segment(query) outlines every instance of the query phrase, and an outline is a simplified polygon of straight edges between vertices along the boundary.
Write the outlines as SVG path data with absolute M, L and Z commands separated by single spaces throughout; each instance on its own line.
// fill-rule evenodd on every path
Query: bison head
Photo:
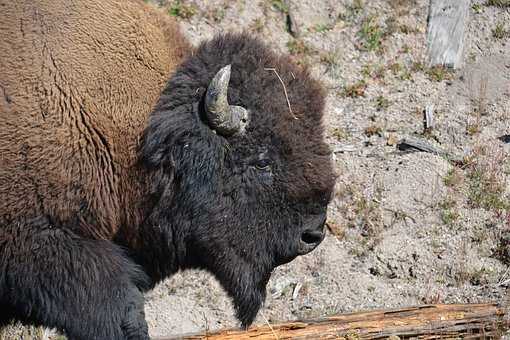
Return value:
M 168 83 L 151 117 L 143 142 L 142 157 L 145 166 L 155 174 L 155 203 L 153 216 L 157 216 L 153 222 L 171 234 L 178 268 L 205 268 L 213 273 L 233 299 L 239 319 L 245 327 L 252 322 L 265 298 L 265 287 L 274 268 L 312 250 L 323 240 L 327 206 L 331 195 L 334 179 L 329 150 L 323 139 L 322 119 L 324 102 L 324 94 L 319 84 L 310 77 L 307 71 L 297 66 L 287 57 L 276 55 L 259 41 L 243 34 L 220 36 L 201 45 L 175 73 Z

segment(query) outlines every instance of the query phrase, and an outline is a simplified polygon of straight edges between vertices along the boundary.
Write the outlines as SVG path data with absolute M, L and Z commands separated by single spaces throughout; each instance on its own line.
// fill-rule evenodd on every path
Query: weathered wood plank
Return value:
M 408 137 L 403 138 L 397 143 L 397 148 L 402 151 L 415 151 L 426 152 L 438 155 L 458 164 L 462 164 L 464 161 L 464 157 L 447 151 L 439 147 L 435 146 L 426 140 L 421 138 L 408 136 Z
M 427 35 L 429 66 L 441 65 L 453 68 L 459 68 L 462 64 L 462 57 L 464 48 L 466 28 L 469 16 L 470 4 L 470 0 L 430 0 Z
M 499 339 L 508 328 L 508 323 L 504 318 L 504 310 L 495 304 L 458 304 L 456 305 L 427 305 L 415 307 L 338 315 L 317 320 L 299 321 L 251 328 L 247 331 L 233 330 L 224 330 L 200 334 L 186 335 L 170 338 L 159 338 L 158 340 L 190 339 L 198 340 L 202 339 L 215 340 L 298 339 L 379 339 L 395 336 L 401 339 L 443 339 L 447 338 L 464 339 L 472 338 Z

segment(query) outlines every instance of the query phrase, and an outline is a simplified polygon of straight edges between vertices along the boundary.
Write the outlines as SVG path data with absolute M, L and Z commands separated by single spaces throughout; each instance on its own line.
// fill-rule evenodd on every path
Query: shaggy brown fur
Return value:
M 52 222 L 75 226 L 77 234 L 97 239 L 111 239 L 122 225 L 136 224 L 139 210 L 133 203 L 139 201 L 137 190 L 139 174 L 134 172 L 136 153 L 149 114 L 172 71 L 190 52 L 190 48 L 171 19 L 146 6 L 142 1 L 61 0 L 7 1 L 1 0 L 0 5 L 1 16 L 0 25 L 0 162 L 0 223 L 43 215 L 60 219 Z

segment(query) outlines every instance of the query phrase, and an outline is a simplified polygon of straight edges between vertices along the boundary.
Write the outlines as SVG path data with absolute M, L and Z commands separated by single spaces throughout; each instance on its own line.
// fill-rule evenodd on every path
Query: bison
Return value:
M 210 271 L 230 295 L 243 327 L 251 324 L 265 298 L 265 288 L 273 269 L 313 250 L 323 239 L 327 207 L 335 178 L 322 124 L 325 92 L 307 70 L 245 33 L 222 34 L 194 48 L 187 42 L 172 19 L 141 1 L 109 0 L 0 0 L 0 252 L 0 325 L 15 319 L 23 322 L 57 328 L 73 339 L 149 339 L 144 313 L 143 292 L 180 270 L 198 268 Z

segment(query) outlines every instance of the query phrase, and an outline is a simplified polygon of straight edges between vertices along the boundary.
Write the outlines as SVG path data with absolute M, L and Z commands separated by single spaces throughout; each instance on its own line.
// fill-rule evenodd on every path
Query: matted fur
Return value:
M 246 34 L 225 34 L 202 44 L 193 52 L 173 22 L 139 1 L 38 1 L 0 2 L 4 20 L 0 23 L 0 213 L 0 321 L 15 318 L 60 329 L 73 339 L 148 339 L 141 292 L 183 268 L 203 268 L 212 272 L 231 296 L 243 326 L 251 324 L 265 298 L 265 286 L 274 268 L 295 258 L 304 231 L 322 228 L 334 181 L 329 149 L 324 142 L 322 122 L 324 95 L 320 85 L 288 58 L 274 53 L 264 44 Z M 232 64 L 229 104 L 244 106 L 251 116 L 245 133 L 226 137 L 215 133 L 207 123 L 203 99 L 208 85 L 218 70 Z M 287 91 L 292 113 L 288 106 L 283 86 Z M 276 69 L 284 84 L 271 69 Z

